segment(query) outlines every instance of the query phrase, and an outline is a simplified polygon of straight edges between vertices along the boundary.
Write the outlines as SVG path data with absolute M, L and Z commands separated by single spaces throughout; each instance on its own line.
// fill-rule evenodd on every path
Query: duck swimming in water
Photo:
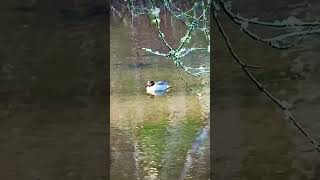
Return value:
M 170 85 L 168 81 L 155 81 L 157 82 L 152 81 L 148 81 L 146 87 L 145 85 L 148 94 L 156 95 L 165 94 L 168 90 L 170 87 Z

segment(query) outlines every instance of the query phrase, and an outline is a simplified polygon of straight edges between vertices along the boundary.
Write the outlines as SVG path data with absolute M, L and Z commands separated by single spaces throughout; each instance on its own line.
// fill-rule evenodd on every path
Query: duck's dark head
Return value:
M 148 81 L 146 86 L 144 87 L 150 87 L 154 85 L 156 83 L 153 81 Z

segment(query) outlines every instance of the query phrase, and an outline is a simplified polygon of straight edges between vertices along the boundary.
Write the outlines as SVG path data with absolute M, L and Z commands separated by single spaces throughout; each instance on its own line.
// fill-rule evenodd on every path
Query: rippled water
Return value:
M 134 19 L 134 26 L 128 18 L 121 22 L 117 21 L 111 25 L 111 108 L 111 138 L 111 179 L 117 180 L 124 179 L 200 179 L 209 179 L 209 140 L 208 111 L 182 81 L 173 63 L 167 60 L 145 53 L 141 47 L 152 48 L 161 51 L 167 50 L 159 39 L 155 27 L 149 25 L 144 16 Z M 150 96 L 146 94 L 145 85 L 150 80 L 168 80 L 172 86 L 166 96 Z M 163 29 L 170 43 L 179 42 L 178 38 L 186 31 L 180 26 L 174 27 L 169 23 L 175 23 L 168 17 L 163 23 Z M 204 78 L 196 78 L 185 75 L 190 83 L 197 91 L 202 92 L 208 103 L 209 91 L 209 80 Z M 186 58 L 185 61 L 195 65 L 209 61 L 208 54 L 200 53 Z M 201 43 L 205 44 L 202 39 L 196 38 Z

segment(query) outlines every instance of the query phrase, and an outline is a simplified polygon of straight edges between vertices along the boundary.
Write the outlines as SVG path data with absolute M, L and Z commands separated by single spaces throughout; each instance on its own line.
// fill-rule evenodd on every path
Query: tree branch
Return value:
M 261 92 L 262 92 L 276 104 L 283 110 L 283 112 L 287 118 L 287 119 L 291 120 L 294 125 L 308 140 L 314 147 L 318 152 L 320 152 L 320 148 L 318 144 L 303 128 L 295 119 L 292 114 L 289 110 L 287 106 L 269 92 L 254 76 L 247 68 L 245 64 L 238 56 L 234 51 L 227 35 L 223 29 L 223 28 L 217 16 L 217 13 L 215 9 L 212 9 L 213 13 L 213 17 L 218 27 L 218 28 L 222 35 L 228 47 L 228 49 L 231 54 L 236 61 L 241 67 L 244 72 L 257 87 Z
M 242 20 L 240 21 L 245 21 L 249 23 L 266 26 L 277 27 L 297 26 L 319 26 L 320 24 L 320 22 L 316 21 L 312 22 L 288 22 L 285 20 L 281 22 L 272 22 L 258 21 L 260 20 L 246 18 L 239 15 L 234 14 L 231 10 L 231 9 L 224 0 L 219 0 L 220 4 L 222 4 L 222 6 L 225 12 L 230 16 L 235 19 Z M 230 1 L 226 1 L 230 3 L 232 2 Z

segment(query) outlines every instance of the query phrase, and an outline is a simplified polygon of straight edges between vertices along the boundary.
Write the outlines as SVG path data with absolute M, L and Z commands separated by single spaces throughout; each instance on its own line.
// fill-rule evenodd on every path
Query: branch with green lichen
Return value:
M 159 34 L 159 36 L 169 50 L 169 52 L 167 53 L 161 53 L 157 51 L 155 51 L 149 48 L 142 48 L 146 51 L 151 54 L 165 57 L 173 60 L 176 65 L 178 61 L 180 65 L 181 63 L 181 58 L 192 52 L 199 50 L 207 50 L 209 53 L 209 48 L 194 48 L 196 47 L 188 48 L 183 48 L 186 44 L 190 42 L 191 38 L 191 34 L 198 26 L 199 21 L 206 16 L 207 12 L 207 10 L 209 6 L 206 6 L 203 10 L 202 14 L 198 17 L 188 26 L 189 28 L 185 36 L 183 36 L 180 40 L 180 44 L 177 49 L 172 48 L 167 41 L 164 34 L 161 30 L 160 25 L 160 9 L 156 7 L 153 7 L 149 12 L 149 17 L 151 20 L 155 25 Z M 209 72 L 209 70 L 204 71 L 201 73 L 192 73 L 186 69 L 193 69 L 190 67 L 188 67 L 181 65 L 186 72 L 194 76 L 199 76 L 202 74 L 204 74 Z M 209 28 L 205 27 L 202 29 L 207 33 Z M 209 36 L 210 35 L 206 34 L 206 38 L 209 39 Z M 203 68 L 198 69 L 203 71 Z M 210 47 L 209 44 L 208 47 Z M 195 69 L 197 68 L 192 68 Z
M 206 19 L 205 17 L 208 13 L 207 12 L 209 5 L 204 6 L 204 2 L 202 4 L 204 8 L 200 16 L 196 18 L 194 18 L 191 24 L 185 23 L 188 29 L 185 35 L 180 40 L 180 44 L 177 49 L 172 48 L 166 39 L 164 34 L 161 30 L 160 25 L 160 9 L 155 6 L 151 9 L 150 9 L 148 13 L 149 17 L 152 22 L 156 26 L 159 36 L 169 50 L 169 53 L 162 53 L 153 50 L 149 48 L 142 48 L 146 51 L 154 55 L 165 57 L 168 59 L 171 59 L 176 66 L 179 73 L 182 79 L 192 92 L 198 96 L 200 101 L 209 109 L 209 105 L 202 100 L 202 96 L 193 89 L 185 79 L 182 74 L 179 68 L 181 68 L 187 73 L 196 77 L 202 76 L 210 73 L 210 68 L 198 67 L 200 68 L 194 68 L 183 65 L 183 64 L 181 59 L 190 53 L 199 50 L 205 50 L 210 53 L 209 46 L 208 44 L 208 48 L 194 48 L 196 47 L 188 48 L 184 48 L 190 41 L 192 37 L 191 35 L 194 30 L 199 28 L 199 20 L 204 19 L 204 23 L 203 23 L 205 27 L 201 27 L 201 29 L 204 33 L 207 40 L 211 39 L 208 33 L 209 29 L 206 25 Z M 172 15 L 180 20 L 171 10 L 169 11 Z M 165 0 L 164 0 L 165 4 L 169 3 Z M 200 72 L 192 72 L 195 70 Z M 165 6 L 168 8 L 168 5 Z

